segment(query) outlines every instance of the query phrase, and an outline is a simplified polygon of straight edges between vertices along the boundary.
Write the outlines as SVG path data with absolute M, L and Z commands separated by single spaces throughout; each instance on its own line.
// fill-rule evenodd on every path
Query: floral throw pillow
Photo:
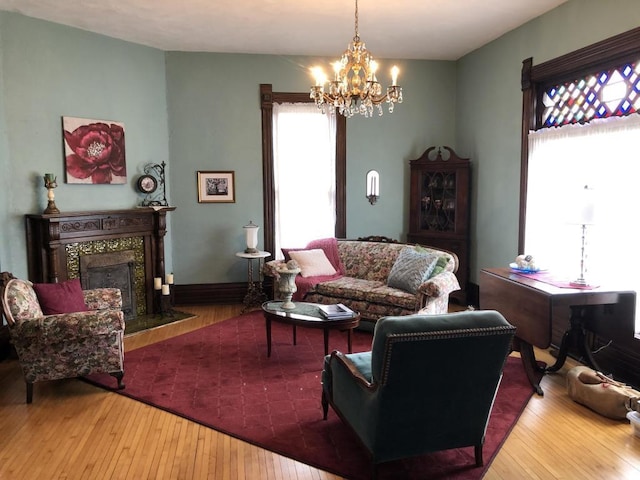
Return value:
M 415 294 L 419 286 L 428 279 L 435 266 L 439 256 L 435 254 L 429 254 L 421 253 L 410 247 L 402 249 L 391 270 L 386 284 L 391 287 L 400 289 Z

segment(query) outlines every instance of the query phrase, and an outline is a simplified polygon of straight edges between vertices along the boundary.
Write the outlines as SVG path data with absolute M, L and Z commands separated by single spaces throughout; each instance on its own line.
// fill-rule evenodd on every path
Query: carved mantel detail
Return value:
M 32 282 L 47 282 L 54 283 L 76 277 L 77 273 L 73 268 L 69 269 L 68 265 L 74 265 L 77 260 L 68 258 L 69 252 L 76 250 L 69 244 L 81 244 L 99 241 L 110 241 L 135 237 L 142 238 L 144 255 L 143 270 L 146 311 L 153 312 L 153 277 L 164 277 L 165 272 L 164 247 L 164 237 L 166 233 L 166 212 L 174 211 L 176 207 L 165 207 L 160 209 L 143 207 L 135 209 L 26 215 L 27 250 L 28 256 L 29 277 Z

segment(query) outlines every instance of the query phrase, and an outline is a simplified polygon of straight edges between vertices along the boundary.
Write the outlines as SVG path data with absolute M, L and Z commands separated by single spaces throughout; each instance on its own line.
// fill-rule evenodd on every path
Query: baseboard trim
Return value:
M 247 292 L 247 283 L 205 284 L 197 284 L 175 285 L 175 301 L 176 305 L 226 304 L 242 303 L 243 299 Z
M 242 303 L 247 293 L 247 282 L 235 282 L 233 283 L 201 284 L 195 284 L 175 285 L 175 305 L 227 304 Z M 264 278 L 262 285 L 263 290 L 268 297 L 272 299 L 272 282 L 270 278 Z

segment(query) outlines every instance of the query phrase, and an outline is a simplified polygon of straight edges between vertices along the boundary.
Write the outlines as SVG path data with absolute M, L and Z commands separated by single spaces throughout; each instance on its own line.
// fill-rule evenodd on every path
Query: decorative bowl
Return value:
M 535 273 L 539 272 L 544 269 L 538 268 L 521 268 L 514 262 L 509 264 L 509 267 L 513 270 L 519 273 Z

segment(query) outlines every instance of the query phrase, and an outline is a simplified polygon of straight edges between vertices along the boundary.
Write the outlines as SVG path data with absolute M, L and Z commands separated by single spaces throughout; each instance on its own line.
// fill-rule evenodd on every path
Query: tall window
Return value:
M 305 231 L 305 235 L 330 236 L 341 238 L 346 237 L 346 118 L 339 114 L 330 119 L 320 113 L 312 118 L 316 125 L 309 125 L 302 131 L 294 131 L 296 121 L 290 123 L 288 114 L 281 115 L 288 107 L 278 106 L 289 104 L 308 104 L 317 110 L 308 93 L 287 93 L 273 92 L 271 84 L 260 84 L 260 95 L 262 118 L 263 193 L 264 219 L 264 249 L 278 256 L 280 252 L 280 242 L 276 248 L 276 236 L 283 241 L 282 246 L 292 246 L 287 237 L 288 233 L 277 233 L 278 229 L 276 219 L 278 209 L 283 220 L 282 225 L 291 225 L 292 235 L 297 235 L 301 231 Z M 334 122 L 334 164 L 333 185 L 329 185 L 330 175 L 325 168 L 320 168 L 315 157 L 318 150 L 318 139 L 327 135 L 329 121 Z M 302 222 L 311 221 L 315 229 L 316 215 L 312 212 L 318 203 L 331 202 L 331 190 L 333 190 L 334 214 L 324 213 L 319 223 L 323 225 L 332 221 L 334 230 L 330 231 L 324 227 L 316 233 L 316 229 L 308 232 Z M 280 189 L 294 192 L 290 203 L 280 195 Z M 317 185 L 321 175 L 327 183 L 321 188 Z M 291 237 L 291 242 L 306 243 L 304 239 Z M 286 157 L 289 165 L 277 166 L 276 162 L 284 161 Z M 331 154 L 325 153 L 322 158 L 331 160 Z M 275 139 L 283 136 L 287 139 L 284 143 Z M 285 155 L 278 154 L 291 149 L 293 153 Z M 276 170 L 280 172 L 285 177 L 277 178 Z M 274 115 L 274 109 L 281 113 Z M 284 181 L 292 185 L 283 185 Z M 331 215 L 334 220 L 327 220 Z M 283 130 L 291 132 L 282 134 Z M 276 138 L 275 130 L 279 131 Z
M 573 280 L 579 276 L 582 228 L 573 221 L 577 197 L 585 185 L 595 190 L 597 220 L 595 225 L 587 227 L 587 270 L 586 279 L 596 284 L 610 285 L 615 288 L 640 290 L 640 283 L 635 272 L 640 268 L 640 257 L 630 253 L 635 251 L 635 224 L 631 212 L 637 204 L 637 179 L 640 172 L 640 154 L 637 147 L 640 129 L 640 27 L 620 35 L 534 67 L 531 59 L 525 60 L 523 68 L 523 111 L 521 203 L 519 251 L 533 254 L 563 276 Z M 636 312 L 636 332 L 640 332 L 640 312 Z
M 311 240 L 334 236 L 336 220 L 336 187 L 335 160 L 336 126 L 335 115 L 325 115 L 313 103 L 275 103 L 273 107 L 273 151 L 275 206 L 275 240 L 276 258 L 280 255 L 280 247 L 303 247 Z

